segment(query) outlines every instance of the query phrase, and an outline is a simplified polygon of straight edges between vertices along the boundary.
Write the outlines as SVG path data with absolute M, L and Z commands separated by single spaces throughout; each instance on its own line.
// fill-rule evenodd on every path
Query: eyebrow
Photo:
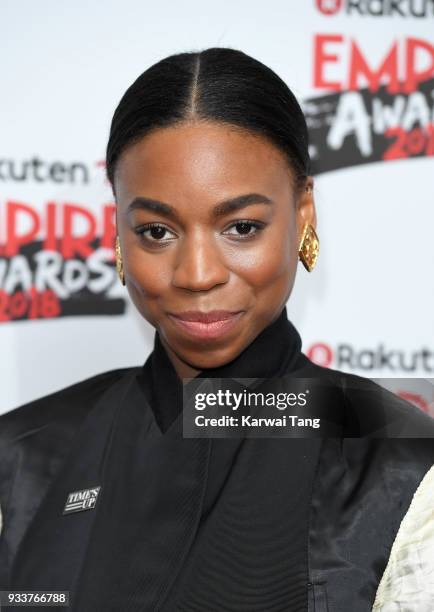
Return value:
M 255 193 L 241 195 L 218 203 L 212 210 L 211 214 L 213 218 L 219 218 L 231 212 L 242 209 L 250 205 L 257 204 L 264 204 L 271 205 L 275 202 L 263 194 Z M 158 213 L 168 218 L 179 219 L 176 209 L 169 205 L 160 201 L 153 199 L 140 196 L 133 199 L 133 201 L 127 206 L 126 213 L 127 214 L 134 210 L 143 209 Z

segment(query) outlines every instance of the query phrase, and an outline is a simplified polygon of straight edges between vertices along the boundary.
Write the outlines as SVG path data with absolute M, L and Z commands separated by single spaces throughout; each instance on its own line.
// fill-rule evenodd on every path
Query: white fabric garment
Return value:
M 417 489 L 407 512 L 402 521 L 391 550 L 389 560 L 379 585 L 373 607 L 371 612 L 434 612 L 434 464 L 424 476 Z

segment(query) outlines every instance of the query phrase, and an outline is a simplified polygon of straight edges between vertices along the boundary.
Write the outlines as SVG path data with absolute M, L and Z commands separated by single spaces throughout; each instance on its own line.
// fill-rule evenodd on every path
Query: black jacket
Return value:
M 149 389 L 155 359 L 152 355 L 142 367 L 119 369 L 97 375 L 11 411 L 0 416 L 0 504 L 3 515 L 3 529 L 0 538 L 0 589 L 70 590 L 74 612 L 125 611 L 260 611 L 307 610 L 311 612 L 370 612 L 394 539 L 419 483 L 434 462 L 434 420 L 416 408 L 365 379 L 315 366 L 297 347 L 288 370 L 300 377 L 323 378 L 340 390 L 345 413 L 356 415 L 358 422 L 381 402 L 384 428 L 370 427 L 361 438 L 344 435 L 334 438 L 221 440 L 181 438 L 182 419 L 175 416 L 163 430 Z M 100 485 L 105 493 L 93 510 L 62 515 L 68 493 Z M 136 459 L 140 447 L 146 448 L 143 463 Z M 157 382 L 170 387 L 166 375 Z

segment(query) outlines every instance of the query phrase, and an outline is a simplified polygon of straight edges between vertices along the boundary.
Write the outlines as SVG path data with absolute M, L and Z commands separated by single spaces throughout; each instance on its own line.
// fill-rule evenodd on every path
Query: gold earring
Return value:
M 299 258 L 308 272 L 312 271 L 316 264 L 319 252 L 319 239 L 315 230 L 311 224 L 306 223 L 303 229 L 302 237 L 300 242 L 299 251 Z
M 119 236 L 117 236 L 116 239 L 115 247 L 116 265 L 117 272 L 122 285 L 125 285 L 125 280 L 124 276 L 122 258 L 120 246 Z

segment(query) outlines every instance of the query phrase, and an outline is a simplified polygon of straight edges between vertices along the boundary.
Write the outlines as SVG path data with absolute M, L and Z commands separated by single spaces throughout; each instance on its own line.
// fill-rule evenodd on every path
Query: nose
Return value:
M 172 282 L 174 286 L 194 291 L 203 291 L 208 290 L 219 284 L 223 284 L 227 282 L 229 277 L 229 271 L 223 260 L 222 255 L 219 251 L 218 246 L 212 236 L 206 232 L 198 232 L 183 237 L 182 244 L 178 244 L 178 250 L 174 267 Z

